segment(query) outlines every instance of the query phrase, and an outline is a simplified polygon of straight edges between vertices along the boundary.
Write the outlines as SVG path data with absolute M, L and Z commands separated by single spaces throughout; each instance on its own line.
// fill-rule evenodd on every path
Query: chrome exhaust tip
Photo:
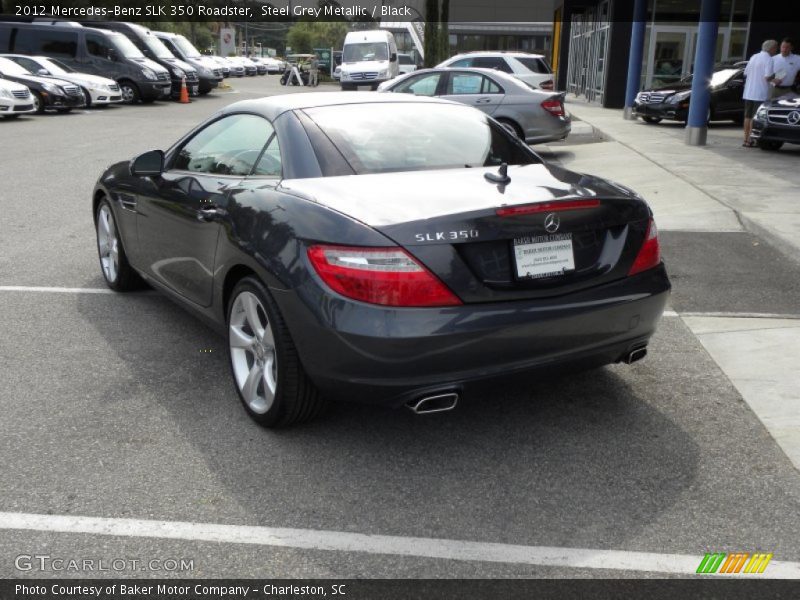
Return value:
M 448 411 L 455 408 L 459 398 L 459 394 L 454 392 L 427 396 L 407 402 L 406 406 L 416 414 L 428 414 Z
M 624 360 L 625 364 L 631 364 L 640 360 L 644 358 L 647 354 L 647 346 L 643 347 L 637 348 L 628 353 Z

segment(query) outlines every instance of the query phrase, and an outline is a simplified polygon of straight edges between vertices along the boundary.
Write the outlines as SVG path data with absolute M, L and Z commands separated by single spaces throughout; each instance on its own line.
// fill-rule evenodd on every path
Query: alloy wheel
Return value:
M 124 103 L 133 103 L 136 98 L 136 94 L 134 89 L 130 85 L 124 84 L 121 87 L 121 93 Z
M 278 374 L 278 366 L 274 335 L 265 309 L 258 297 L 250 291 L 242 291 L 234 300 L 230 315 L 229 326 L 229 343 L 231 359 L 236 384 L 244 401 L 254 413 L 265 414 L 274 404 Z
M 116 282 L 119 270 L 119 241 L 117 235 L 114 218 L 109 207 L 105 204 L 99 211 L 97 222 L 97 231 L 98 247 L 102 269 L 105 277 L 110 283 Z

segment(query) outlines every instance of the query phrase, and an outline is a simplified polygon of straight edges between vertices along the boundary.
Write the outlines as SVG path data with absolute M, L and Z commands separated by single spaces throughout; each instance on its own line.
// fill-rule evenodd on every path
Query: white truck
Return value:
M 399 72 L 396 42 L 392 33 L 385 30 L 362 31 L 350 32 L 346 36 L 343 48 L 342 62 L 340 72 L 340 84 L 342 90 L 353 90 L 362 85 L 369 85 L 373 90 L 377 89 L 378 85 L 397 76 Z

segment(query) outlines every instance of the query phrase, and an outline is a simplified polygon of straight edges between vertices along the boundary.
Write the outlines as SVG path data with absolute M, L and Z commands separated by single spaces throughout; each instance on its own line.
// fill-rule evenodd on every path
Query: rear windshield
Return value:
M 304 111 L 319 127 L 357 174 L 493 166 L 505 163 L 511 165 L 539 163 L 538 157 L 519 142 L 501 126 L 489 120 L 486 115 L 469 107 L 426 103 L 364 103 L 358 104 L 311 108 Z
M 513 57 L 529 70 L 535 73 L 550 74 L 550 67 L 541 59 L 533 57 Z

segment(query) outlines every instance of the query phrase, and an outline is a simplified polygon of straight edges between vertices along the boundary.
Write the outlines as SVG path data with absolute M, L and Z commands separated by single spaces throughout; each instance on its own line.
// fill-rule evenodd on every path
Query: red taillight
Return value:
M 308 256 L 315 270 L 329 287 L 343 296 L 368 303 L 392 306 L 417 307 L 450 306 L 460 305 L 461 301 L 436 277 L 406 252 L 399 248 L 375 248 L 316 245 L 308 248 Z
M 541 83 L 540 86 L 541 89 L 550 91 L 554 89 L 554 81 L 552 80 L 548 80 Z
M 600 205 L 600 201 L 596 199 L 588 200 L 571 200 L 551 202 L 545 202 L 533 204 L 498 208 L 495 213 L 501 217 L 514 216 L 548 212 L 554 212 L 595 208 Z
M 660 248 L 657 230 L 654 220 L 650 218 L 644 242 L 641 247 L 635 260 L 628 274 L 630 276 L 655 267 L 661 263 Z
M 561 117 L 565 116 L 564 106 L 561 100 L 557 98 L 553 98 L 545 100 L 541 103 L 542 108 L 543 108 L 552 115 L 557 117 Z

